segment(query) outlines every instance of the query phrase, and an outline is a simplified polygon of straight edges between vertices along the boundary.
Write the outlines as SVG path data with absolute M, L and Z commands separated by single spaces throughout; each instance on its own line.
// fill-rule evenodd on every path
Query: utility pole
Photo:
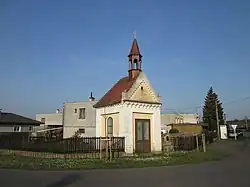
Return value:
M 228 124 L 226 122 L 226 114 L 224 112 L 224 125 Z
M 216 109 L 216 115 L 217 129 L 217 135 L 219 141 L 220 139 L 220 130 L 219 119 L 218 110 L 218 106 L 217 101 L 215 101 Z
M 248 119 L 246 115 L 245 117 L 245 122 L 246 130 L 248 130 Z

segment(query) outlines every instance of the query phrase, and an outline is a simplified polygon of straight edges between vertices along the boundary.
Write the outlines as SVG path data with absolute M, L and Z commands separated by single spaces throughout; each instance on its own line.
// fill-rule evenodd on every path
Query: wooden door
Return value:
M 148 119 L 135 119 L 135 152 L 140 153 L 147 153 L 151 152 L 150 128 L 150 120 Z

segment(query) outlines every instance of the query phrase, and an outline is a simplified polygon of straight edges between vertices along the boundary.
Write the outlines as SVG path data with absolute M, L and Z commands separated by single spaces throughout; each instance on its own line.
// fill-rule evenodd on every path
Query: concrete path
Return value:
M 112 170 L 73 171 L 32 171 L 10 170 L 0 170 L 0 187 L 21 187 L 19 186 L 28 187 L 96 187 L 100 186 L 105 187 L 137 187 L 141 186 L 146 187 L 198 187 L 220 187 L 224 186 L 231 187 L 250 187 L 250 145 L 245 150 L 221 162 L 206 163 L 197 165 L 174 166 L 170 167 L 134 169 Z

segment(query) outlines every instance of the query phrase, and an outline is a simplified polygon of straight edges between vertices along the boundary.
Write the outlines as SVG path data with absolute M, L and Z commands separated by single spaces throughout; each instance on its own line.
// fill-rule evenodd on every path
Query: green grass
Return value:
M 116 168 L 138 168 L 145 167 L 168 166 L 172 165 L 195 164 L 200 163 L 208 161 L 218 161 L 228 155 L 221 152 L 210 151 L 206 153 L 201 152 L 183 153 L 174 153 L 167 156 L 165 155 L 158 155 L 147 157 L 131 157 L 115 159 L 111 161 L 107 160 L 92 159 L 68 158 L 67 159 L 61 158 L 36 158 L 30 157 L 18 156 L 13 153 L 0 153 L 0 168 L 21 169 L 44 170 L 59 170 L 68 169 L 66 170 L 75 169 L 73 170 L 82 169 L 93 169 Z

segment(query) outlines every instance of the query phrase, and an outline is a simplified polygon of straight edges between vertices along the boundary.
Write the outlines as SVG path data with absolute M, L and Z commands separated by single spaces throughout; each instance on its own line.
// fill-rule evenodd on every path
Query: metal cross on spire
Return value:
M 136 39 L 136 31 L 134 31 L 133 34 L 133 38 Z

